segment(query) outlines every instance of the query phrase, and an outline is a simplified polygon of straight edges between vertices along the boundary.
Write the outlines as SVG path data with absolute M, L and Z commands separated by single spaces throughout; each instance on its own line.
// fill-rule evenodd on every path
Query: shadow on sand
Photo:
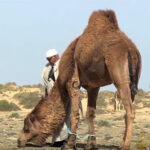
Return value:
M 119 146 L 111 145 L 105 146 L 107 145 L 100 145 L 98 144 L 97 146 L 98 150 L 120 150 L 120 147 Z M 46 147 L 53 147 L 54 148 L 54 146 L 53 146 L 49 143 L 47 143 L 41 146 L 30 144 L 26 144 L 26 147 L 33 147 L 37 148 Z M 85 145 L 86 144 L 78 143 L 76 145 L 77 150 L 78 148 L 83 149 L 84 149 Z M 58 148 L 57 146 L 56 148 Z

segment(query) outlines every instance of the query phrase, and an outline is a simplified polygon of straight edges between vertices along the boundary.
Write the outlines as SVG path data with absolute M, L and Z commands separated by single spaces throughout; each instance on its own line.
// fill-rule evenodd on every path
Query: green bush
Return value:
M 21 109 L 15 104 L 11 102 L 10 104 L 7 100 L 0 100 L 0 111 L 16 111 Z
M 21 116 L 19 114 L 15 112 L 16 113 L 12 113 L 9 117 L 10 118 L 19 118 Z
M 6 86 L 17 86 L 15 82 L 9 82 L 4 85 Z
M 3 84 L 0 84 L 0 90 L 4 89 L 3 88 Z
M 16 91 L 17 89 L 16 83 L 12 82 L 7 82 L 9 83 L 4 84 L 6 85 L 0 84 L 0 90 L 1 92 L 10 91 Z M 16 88 L 13 87 L 16 86 Z
M 97 122 L 97 125 L 101 127 L 103 126 L 108 127 L 110 127 L 111 126 L 109 122 L 107 121 L 101 120 Z
M 103 92 L 99 92 L 97 100 L 97 105 L 100 107 L 106 107 L 107 103 L 106 105 L 105 99 L 112 99 L 114 96 L 114 92 L 108 91 L 101 91 Z
M 19 102 L 19 104 L 23 105 L 25 109 L 26 107 L 27 109 L 30 108 L 32 108 L 39 102 L 41 98 L 39 94 L 36 92 L 25 92 L 21 93 L 15 94 L 13 98 L 17 99 Z

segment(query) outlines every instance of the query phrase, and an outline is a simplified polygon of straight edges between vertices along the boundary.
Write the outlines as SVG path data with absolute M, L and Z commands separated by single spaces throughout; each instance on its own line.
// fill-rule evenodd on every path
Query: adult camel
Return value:
M 112 10 L 106 10 L 94 11 L 90 18 L 87 26 L 82 34 L 70 44 L 62 56 L 59 68 L 59 76 L 52 90 L 49 94 L 49 96 L 42 100 L 38 104 L 31 113 L 26 116 L 24 123 L 24 127 L 18 140 L 18 146 L 24 146 L 26 142 L 30 141 L 42 144 L 48 136 L 52 135 L 61 122 L 62 124 L 66 115 L 66 108 L 68 101 L 68 96 L 71 101 L 71 112 L 70 119 L 71 123 L 70 132 L 67 144 L 62 147 L 63 150 L 70 150 L 75 149 L 76 140 L 76 136 L 75 134 L 77 129 L 79 118 L 79 109 L 78 102 L 79 104 L 80 86 L 84 87 L 87 91 L 88 95 L 87 112 L 87 116 L 89 129 L 88 131 L 89 135 L 85 149 L 88 150 L 96 150 L 96 139 L 94 129 L 94 123 L 97 97 L 100 87 L 108 85 L 113 83 L 117 89 L 126 111 L 125 120 L 125 131 L 123 141 L 121 145 L 122 150 L 128 150 L 130 146 L 131 134 L 132 136 L 133 121 L 135 117 L 135 111 L 133 103 L 141 71 L 141 57 L 139 52 L 133 43 L 119 28 L 115 14 Z

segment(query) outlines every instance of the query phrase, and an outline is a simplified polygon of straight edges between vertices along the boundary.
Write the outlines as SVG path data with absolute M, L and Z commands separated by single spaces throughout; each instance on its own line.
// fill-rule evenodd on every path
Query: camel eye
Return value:
M 30 132 L 29 128 L 25 127 L 24 127 L 23 131 L 24 129 L 24 133 L 29 133 Z
M 29 133 L 30 131 L 31 130 L 27 129 L 23 131 L 26 133 Z

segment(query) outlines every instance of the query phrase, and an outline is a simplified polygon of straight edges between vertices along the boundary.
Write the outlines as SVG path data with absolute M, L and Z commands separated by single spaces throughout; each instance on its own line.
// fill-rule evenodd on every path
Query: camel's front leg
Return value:
M 65 150 L 70 149 L 68 150 L 73 150 L 77 148 L 75 147 L 76 141 L 76 131 L 78 124 L 80 115 L 79 117 L 79 108 L 80 92 L 80 83 L 79 81 L 77 69 L 75 67 L 74 73 L 72 79 L 68 82 L 67 87 L 71 103 L 71 112 L 70 116 L 71 128 L 70 127 L 71 133 L 69 135 L 68 140 L 66 144 L 62 149 Z
M 94 129 L 94 121 L 95 117 L 96 103 L 98 93 L 99 89 L 99 88 L 90 88 L 87 90 L 88 94 L 88 99 L 87 110 L 87 114 L 86 114 L 88 122 L 89 129 L 88 134 L 89 132 L 89 138 L 88 136 L 87 144 L 85 148 L 85 150 L 96 150 L 97 148 L 96 143 L 96 139 Z

